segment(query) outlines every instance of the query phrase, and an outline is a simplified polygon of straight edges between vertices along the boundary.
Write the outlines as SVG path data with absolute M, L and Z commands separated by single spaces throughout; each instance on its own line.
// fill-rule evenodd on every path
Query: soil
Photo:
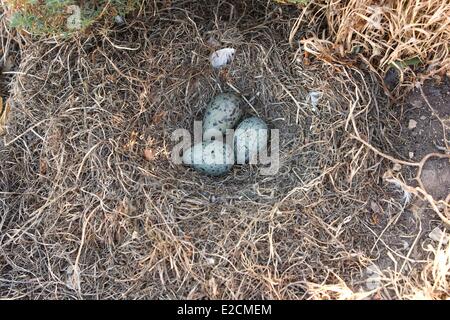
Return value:
M 388 139 L 391 143 L 391 149 L 385 148 L 385 152 L 405 161 L 412 162 L 419 162 L 429 154 L 444 154 L 449 151 L 448 146 L 450 138 L 450 79 L 446 78 L 440 83 L 428 81 L 420 88 L 413 90 L 402 105 L 394 106 L 394 111 L 391 116 L 398 121 L 398 126 Z M 397 253 L 414 260 L 411 265 L 419 268 L 420 262 L 427 260 L 427 254 L 423 249 L 432 241 L 429 236 L 430 232 L 436 228 L 444 230 L 442 222 L 426 201 L 416 197 L 407 200 L 402 190 L 396 186 L 387 184 L 385 197 L 381 199 L 374 199 L 370 204 L 370 211 L 374 219 L 380 223 L 372 229 L 379 235 L 379 241 L 393 253 Z M 450 192 L 450 162 L 448 158 L 431 157 L 424 164 L 420 178 L 426 191 L 436 200 L 447 200 Z M 403 165 L 392 169 L 397 177 L 404 180 L 407 184 L 414 187 L 419 186 L 416 178 L 418 167 Z M 374 263 L 373 267 L 381 272 L 398 268 L 398 264 L 391 259 L 397 259 L 396 254 L 389 256 L 384 251 Z M 389 199 L 396 199 L 403 203 L 403 208 L 398 215 L 393 216 L 389 214 Z M 394 294 L 386 291 L 386 295 Z M 376 282 L 370 285 L 376 286 Z
M 448 147 L 450 139 L 450 79 L 446 78 L 439 84 L 428 81 L 423 86 L 423 95 L 420 89 L 416 89 L 409 95 L 402 120 L 402 130 L 400 136 L 400 154 L 405 160 L 419 162 L 426 156 L 431 153 L 443 154 L 450 151 Z M 436 200 L 445 200 L 450 192 L 450 163 L 448 159 L 435 157 L 431 157 L 425 164 L 422 172 L 421 179 L 426 190 Z M 403 170 L 408 178 L 407 182 L 413 185 L 417 184 L 413 179 L 417 173 L 417 169 L 406 166 Z

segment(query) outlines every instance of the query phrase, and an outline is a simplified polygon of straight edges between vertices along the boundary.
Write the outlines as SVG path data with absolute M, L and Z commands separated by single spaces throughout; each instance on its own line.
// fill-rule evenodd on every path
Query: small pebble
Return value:
M 417 121 L 416 121 L 412 119 L 409 120 L 408 129 L 412 130 L 412 129 L 416 128 L 417 124 Z
M 118 15 L 116 17 L 115 15 L 115 20 L 116 24 L 121 25 L 123 25 L 125 22 L 124 18 L 122 16 Z
M 449 236 L 447 234 L 437 227 L 434 229 L 433 229 L 429 235 L 429 237 L 433 240 L 437 242 L 440 242 L 442 239 L 442 243 L 445 245 L 447 244 L 449 240 Z

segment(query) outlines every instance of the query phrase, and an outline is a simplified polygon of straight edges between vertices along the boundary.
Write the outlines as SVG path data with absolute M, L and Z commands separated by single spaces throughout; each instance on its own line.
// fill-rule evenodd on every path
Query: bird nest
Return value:
M 26 44 L 12 90 L 10 127 L 4 139 L 0 159 L 1 212 L 0 292 L 7 297 L 158 298 L 260 298 L 293 299 L 307 297 L 341 297 L 347 293 L 366 292 L 367 268 L 381 258 L 386 264 L 386 254 L 396 242 L 380 241 L 378 236 L 397 214 L 406 210 L 401 194 L 380 177 L 393 165 L 379 150 L 393 150 L 384 135 L 396 133 L 398 126 L 378 78 L 363 67 L 316 61 L 305 67 L 299 46 L 289 44 L 289 37 L 298 14 L 296 10 L 259 1 L 216 2 L 212 1 L 181 1 L 170 6 L 147 7 L 125 24 L 102 28 L 71 39 L 45 39 Z M 234 92 L 243 99 L 247 115 L 258 115 L 280 134 L 280 167 L 275 175 L 262 175 L 258 165 L 236 165 L 226 176 L 210 177 L 171 161 L 172 131 L 182 128 L 192 131 L 194 120 L 201 120 L 208 101 L 219 92 Z M 228 68 L 217 70 L 210 68 L 209 55 L 223 46 L 236 49 L 234 60 Z M 417 234 L 416 224 L 409 229 L 400 224 L 385 230 L 386 239 L 410 238 Z M 402 252 L 390 255 L 413 268 L 418 262 Z

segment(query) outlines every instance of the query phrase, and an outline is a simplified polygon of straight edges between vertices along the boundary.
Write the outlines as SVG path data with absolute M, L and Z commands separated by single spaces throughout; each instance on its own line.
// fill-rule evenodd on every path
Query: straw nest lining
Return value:
M 339 283 L 341 277 L 353 284 L 354 290 L 365 289 L 358 279 L 365 279 L 364 269 L 386 249 L 375 238 L 386 222 L 374 223 L 367 207 L 370 199 L 388 196 L 386 211 L 393 214 L 405 208 L 379 180 L 384 170 L 381 162 L 363 144 L 352 138 L 351 133 L 385 147 L 380 131 L 390 121 L 378 106 L 386 102 L 376 79 L 355 69 L 338 65 L 314 64 L 305 69 L 288 41 L 297 14 L 257 1 L 243 1 L 216 3 L 209 1 L 178 2 L 171 7 L 149 8 L 126 26 L 107 29 L 70 41 L 40 41 L 27 47 L 13 89 L 14 117 L 1 155 L 0 185 L 3 191 L 0 254 L 2 280 L 0 290 L 4 296 L 110 298 L 296 298 L 313 296 L 317 283 Z M 208 177 L 170 162 L 171 134 L 177 128 L 191 129 L 194 120 L 201 119 L 207 102 L 220 91 L 236 91 L 248 101 L 247 114 L 259 114 L 274 128 L 280 129 L 281 167 L 276 176 L 261 176 L 257 167 L 236 166 L 230 175 L 220 178 Z M 211 51 L 223 46 L 233 47 L 238 51 L 229 71 L 218 73 L 211 70 L 208 59 Z M 322 97 L 316 110 L 308 103 L 307 94 L 312 90 L 322 92 Z M 393 227 L 388 232 L 407 236 L 416 231 Z

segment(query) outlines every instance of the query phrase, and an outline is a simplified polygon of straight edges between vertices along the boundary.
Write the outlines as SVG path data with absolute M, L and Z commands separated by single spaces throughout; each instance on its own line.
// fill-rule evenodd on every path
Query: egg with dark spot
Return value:
M 199 172 L 213 176 L 219 176 L 228 173 L 234 165 L 234 159 L 233 150 L 230 145 L 218 140 L 213 141 L 198 143 L 184 152 L 182 160 L 184 164 L 192 167 Z
M 230 93 L 223 93 L 216 96 L 209 104 L 206 110 L 203 120 L 203 128 L 204 140 L 209 140 L 213 136 L 221 135 L 225 134 L 227 129 L 233 129 L 237 124 L 243 114 L 243 111 L 241 107 L 241 99 L 234 94 Z
M 261 152 L 267 148 L 268 140 L 268 127 L 264 120 L 258 117 L 250 117 L 241 122 L 236 129 L 234 137 L 234 150 L 237 163 L 242 164 L 249 163 L 256 164 L 257 156 L 261 154 Z

